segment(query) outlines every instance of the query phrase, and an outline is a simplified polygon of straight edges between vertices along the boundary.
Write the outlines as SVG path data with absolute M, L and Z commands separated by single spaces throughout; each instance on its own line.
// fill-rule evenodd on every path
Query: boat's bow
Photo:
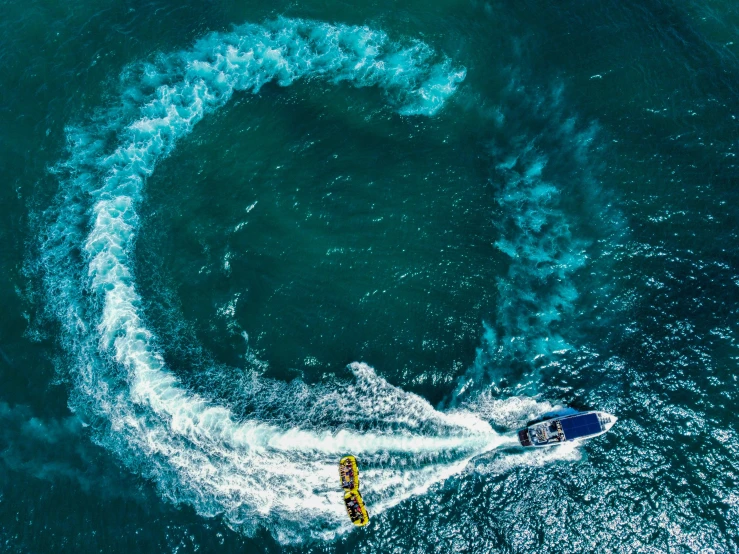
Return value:
M 602 433 L 608 432 L 615 423 L 619 419 L 613 415 L 606 412 L 597 412 L 600 423 L 601 423 Z

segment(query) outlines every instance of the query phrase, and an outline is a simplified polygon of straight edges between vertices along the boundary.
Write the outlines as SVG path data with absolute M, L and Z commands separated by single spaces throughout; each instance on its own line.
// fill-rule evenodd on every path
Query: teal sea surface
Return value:
M 739 553 L 739 366 L 739 168 L 739 6 L 726 0 L 545 2 L 536 0 L 269 3 L 5 0 L 0 7 L 0 553 L 358 552 L 363 553 Z M 581 444 L 531 451 L 518 447 L 515 431 L 537 416 L 566 408 L 607 411 L 620 419 L 608 434 Z M 337 460 L 355 454 L 371 523 L 356 529 L 346 516 Z

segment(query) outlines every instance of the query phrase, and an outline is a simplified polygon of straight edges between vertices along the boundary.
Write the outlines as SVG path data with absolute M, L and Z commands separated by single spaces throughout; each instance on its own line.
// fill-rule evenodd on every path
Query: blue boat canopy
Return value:
M 592 435 L 598 433 L 602 430 L 597 414 L 593 413 L 565 417 L 560 420 L 563 431 L 567 440 L 572 440 L 578 438 Z

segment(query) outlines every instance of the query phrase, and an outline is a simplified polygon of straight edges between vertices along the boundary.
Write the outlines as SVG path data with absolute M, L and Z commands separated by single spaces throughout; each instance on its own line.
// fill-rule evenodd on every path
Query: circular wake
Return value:
M 203 516 L 223 515 L 230 524 L 248 533 L 266 525 L 281 542 L 296 542 L 308 535 L 329 539 L 349 527 L 338 487 L 337 460 L 342 454 L 355 453 L 363 466 L 363 493 L 372 513 L 377 513 L 461 470 L 470 458 L 505 442 L 487 423 L 468 412 L 440 413 L 419 397 L 389 385 L 364 364 L 352 364 L 356 383 L 306 392 L 313 398 L 299 425 L 278 419 L 266 423 L 257 413 L 240 420 L 227 407 L 188 391 L 166 367 L 157 340 L 145 323 L 131 261 L 139 224 L 137 209 L 147 177 L 205 115 L 225 105 L 236 91 L 256 93 L 268 81 L 286 86 L 301 78 L 321 78 L 328 82 L 377 87 L 401 114 L 434 115 L 455 91 L 466 71 L 439 57 L 421 41 L 404 47 L 390 41 L 384 33 L 364 27 L 335 26 L 311 21 L 280 19 L 260 25 L 243 25 L 228 33 L 214 33 L 196 43 L 192 50 L 160 57 L 123 81 L 129 83 L 118 106 L 100 113 L 90 124 L 69 130 L 70 156 L 56 168 L 61 184 L 58 202 L 50 212 L 41 255 L 49 306 L 64 327 L 63 341 L 75 361 L 70 406 L 93 424 L 96 440 L 116 453 L 130 468 L 154 480 L 162 494 L 174 502 L 189 502 Z M 339 428 L 314 418 L 316 408 L 345 415 Z

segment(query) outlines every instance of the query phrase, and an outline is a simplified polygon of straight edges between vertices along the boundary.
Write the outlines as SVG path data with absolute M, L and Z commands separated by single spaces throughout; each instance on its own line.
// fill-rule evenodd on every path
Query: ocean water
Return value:
M 739 427 L 736 422 L 739 294 L 738 222 L 739 10 L 730 1 L 548 2 L 265 3 L 261 4 L 83 1 L 70 4 L 3 1 L 0 22 L 0 211 L 0 551 L 11 553 L 75 552 L 532 552 L 739 552 Z M 516 447 L 515 430 L 533 416 L 568 407 L 605 410 L 620 418 L 610 433 L 581 445 L 531 452 Z M 371 525 L 358 530 L 347 521 L 336 464 L 346 452 L 357 455 Z

